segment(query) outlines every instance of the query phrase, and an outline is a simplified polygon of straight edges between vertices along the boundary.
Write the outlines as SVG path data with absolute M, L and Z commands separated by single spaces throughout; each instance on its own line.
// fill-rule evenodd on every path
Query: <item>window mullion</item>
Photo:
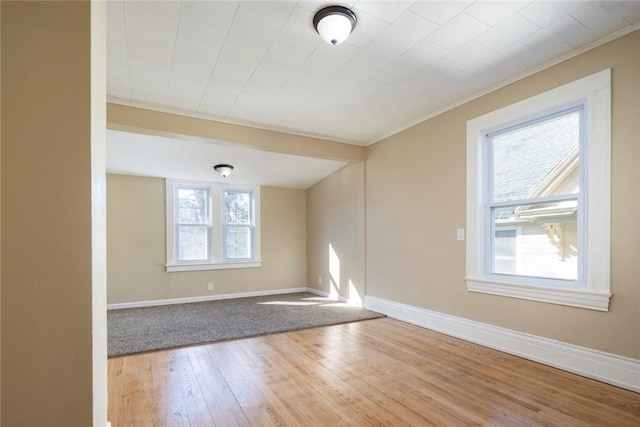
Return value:
M 541 203 L 558 202 L 570 200 L 575 199 L 579 199 L 579 193 L 570 193 L 566 194 L 547 196 L 535 198 L 521 199 L 510 200 L 497 202 L 493 201 L 488 202 L 491 208 L 495 208 L 515 206 L 528 205 Z

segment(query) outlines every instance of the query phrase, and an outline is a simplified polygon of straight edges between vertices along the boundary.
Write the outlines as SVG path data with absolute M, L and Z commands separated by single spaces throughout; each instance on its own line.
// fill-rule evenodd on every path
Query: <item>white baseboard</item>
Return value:
M 633 391 L 640 392 L 640 360 L 634 359 L 528 334 L 403 304 L 371 296 L 365 296 L 365 308 L 381 313 L 396 319 L 511 354 Z
M 322 297 L 328 298 L 335 299 L 330 293 L 313 288 L 308 287 L 307 286 L 306 291 Z M 349 303 L 349 299 L 345 297 L 339 296 L 338 295 L 337 300 L 338 301 L 344 303 Z
M 229 299 L 249 297 L 275 295 L 300 292 L 313 292 L 309 287 L 300 287 L 298 288 L 290 288 L 264 291 L 246 292 L 240 293 L 224 294 L 205 296 L 180 298 L 156 300 L 121 303 L 107 304 L 107 310 L 144 307 L 164 305 L 178 304 L 209 301 Z

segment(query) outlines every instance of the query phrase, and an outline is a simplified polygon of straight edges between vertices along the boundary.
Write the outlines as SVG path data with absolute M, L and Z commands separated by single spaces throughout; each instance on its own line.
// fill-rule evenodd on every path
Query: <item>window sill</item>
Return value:
M 231 269 L 246 268 L 254 268 L 261 267 L 262 261 L 245 261 L 243 262 L 224 262 L 200 264 L 171 264 L 165 266 L 167 272 L 195 271 L 206 270 Z
M 467 288 L 470 291 L 523 299 L 577 307 L 603 311 L 608 311 L 609 303 L 611 297 L 611 293 L 600 293 L 591 291 L 567 289 L 558 289 L 525 285 L 482 279 L 470 278 L 466 278 Z

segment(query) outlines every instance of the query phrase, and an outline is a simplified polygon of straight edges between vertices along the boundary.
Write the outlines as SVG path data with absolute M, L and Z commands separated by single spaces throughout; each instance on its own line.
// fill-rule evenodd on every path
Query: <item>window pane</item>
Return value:
M 492 272 L 498 274 L 514 274 L 526 276 L 559 279 L 576 280 L 578 275 L 577 206 L 576 198 L 560 202 L 531 204 L 492 209 L 494 232 L 492 239 Z
M 516 260 L 517 250 L 517 229 L 502 229 L 496 227 L 494 235 L 495 236 L 494 245 L 494 272 L 504 274 L 517 274 L 517 264 Z
M 246 259 L 251 258 L 251 227 L 245 226 L 225 226 L 225 257 L 231 259 Z
M 225 214 L 224 222 L 227 224 L 251 224 L 251 194 L 246 192 L 224 192 Z
M 505 258 L 516 258 L 516 245 L 515 245 L 517 234 L 516 230 L 500 230 L 496 229 L 495 234 L 495 243 L 494 250 L 496 255 Z
M 207 226 L 191 225 L 182 225 L 178 227 L 178 260 L 183 261 L 206 260 L 208 259 L 208 245 Z
M 578 170 L 578 156 L 581 115 L 580 111 L 573 111 L 564 115 L 494 135 L 489 135 L 488 140 L 492 144 L 493 154 L 493 201 L 519 200 L 552 195 L 577 193 L 579 189 Z
M 178 223 L 183 224 L 207 224 L 207 218 L 208 190 L 204 189 L 198 189 L 182 188 L 178 190 Z

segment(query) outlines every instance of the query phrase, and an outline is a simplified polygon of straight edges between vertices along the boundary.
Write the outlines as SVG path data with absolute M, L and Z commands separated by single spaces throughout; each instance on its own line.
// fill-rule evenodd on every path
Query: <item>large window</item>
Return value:
M 584 240 L 576 231 L 582 224 L 583 186 L 580 186 L 584 169 L 580 167 L 579 157 L 584 145 L 584 103 L 580 101 L 579 105 L 556 111 L 548 111 L 533 119 L 497 128 L 485 134 L 487 158 L 487 214 L 490 219 L 486 232 L 492 237 L 486 241 L 486 251 L 488 255 L 488 271 L 493 274 L 533 277 L 544 279 L 538 283 L 561 287 L 578 287 L 584 274 L 577 264 L 583 252 L 580 247 Z M 504 229 L 508 226 L 519 228 L 520 232 L 517 236 L 514 228 Z M 515 252 L 517 239 L 521 251 Z
M 216 184 L 187 182 L 167 180 L 167 271 L 180 271 L 227 268 L 255 267 L 260 266 L 259 187 L 229 187 Z
M 468 290 L 603 310 L 607 310 L 610 296 L 609 276 L 610 192 L 610 70 L 601 72 L 467 122 L 467 286 Z
M 224 190 L 224 214 L 223 218 L 224 228 L 224 258 L 230 260 L 252 260 L 253 247 L 252 243 L 253 239 L 253 192 L 249 190 Z
M 205 186 L 188 185 L 175 185 L 175 232 L 177 237 L 175 250 L 177 262 L 208 261 L 211 257 L 211 239 L 210 188 Z

